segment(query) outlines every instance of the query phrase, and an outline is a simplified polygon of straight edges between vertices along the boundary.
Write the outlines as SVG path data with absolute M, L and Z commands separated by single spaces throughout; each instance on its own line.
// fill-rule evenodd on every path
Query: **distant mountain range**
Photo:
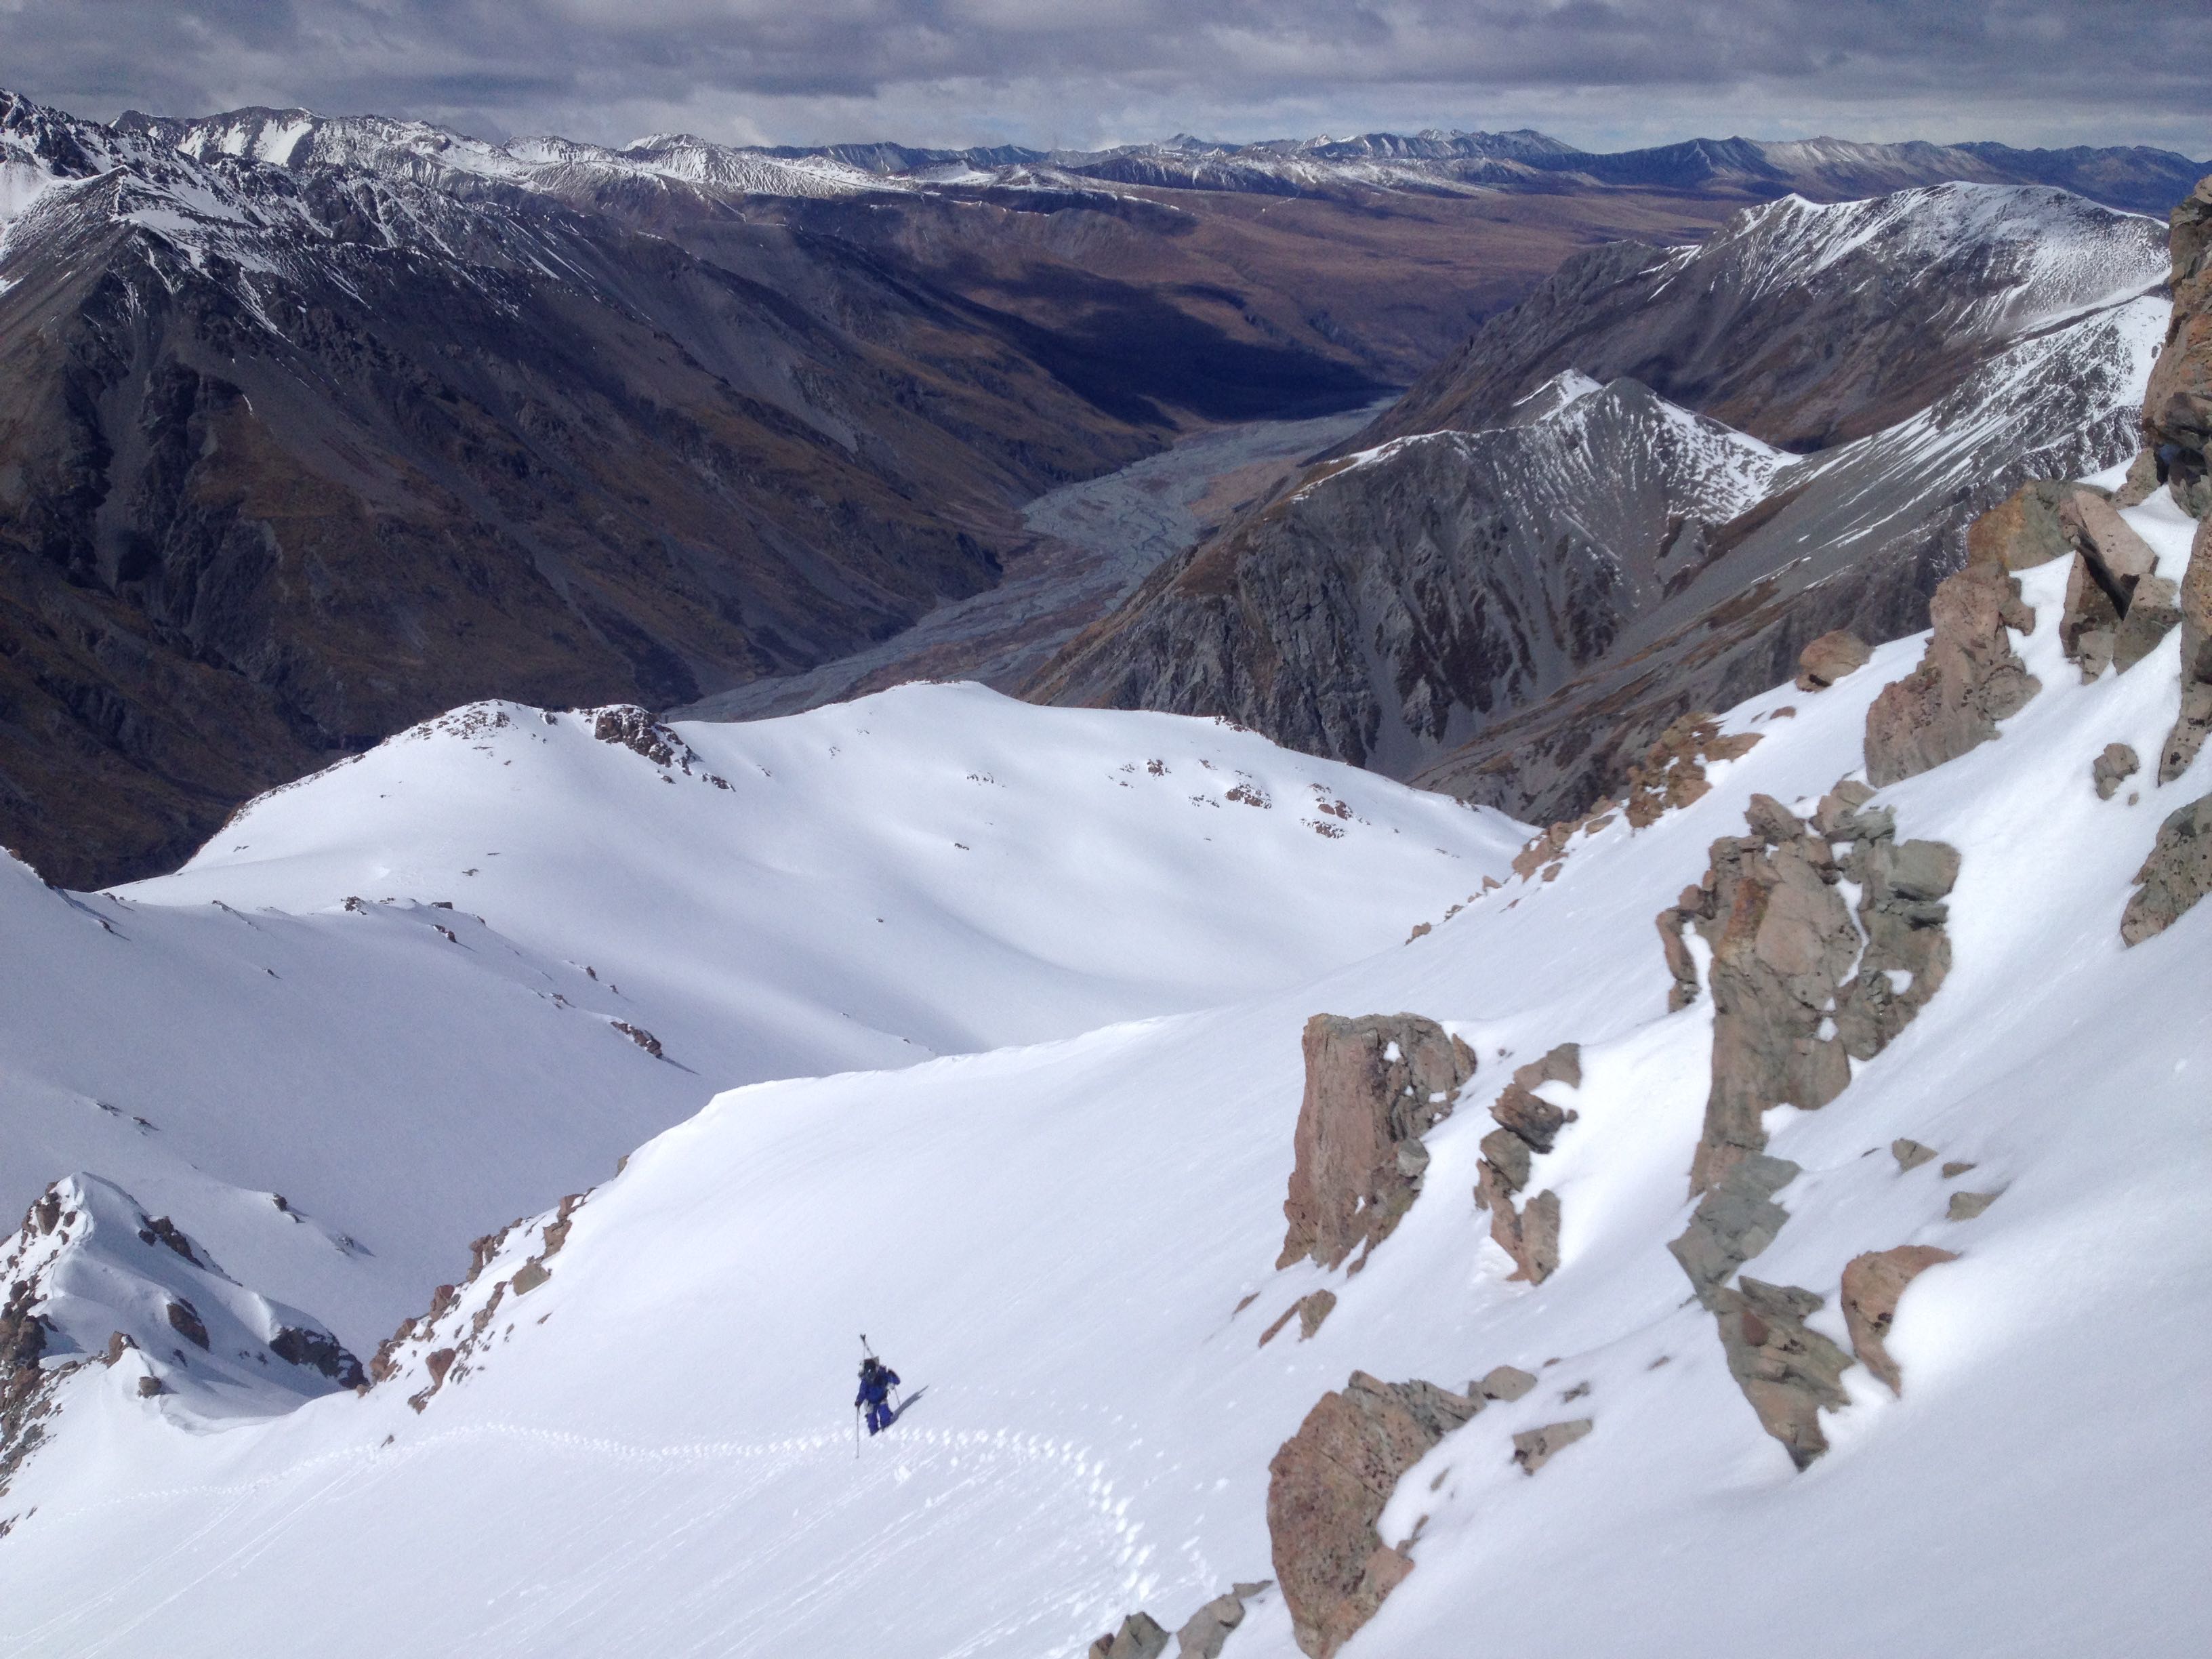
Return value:
M 426 124 L 375 116 L 328 118 L 300 109 L 249 108 L 204 118 L 157 118 L 128 112 L 117 125 L 206 160 L 226 155 L 296 167 L 311 164 L 450 170 L 561 189 L 592 175 L 654 178 L 763 194 L 807 198 L 957 187 L 1051 189 L 1104 185 L 1285 195 L 1322 195 L 1358 191 L 1565 193 L 1604 188 L 1709 191 L 1759 200 L 1792 192 L 1829 201 L 1947 181 L 2056 185 L 2112 206 L 2161 216 L 2190 189 L 2204 166 L 2173 152 L 2141 147 L 2021 149 L 1995 143 L 1879 144 L 1824 137 L 1797 141 L 1699 138 L 1616 153 L 1588 152 L 1535 131 L 1387 132 L 1228 144 L 1188 136 L 1095 150 L 1042 150 L 1012 145 L 950 149 L 878 143 L 806 147 L 723 146 L 689 134 L 651 136 L 616 149 L 549 136 L 491 143 Z
M 1593 244 L 1694 244 L 1747 201 L 1796 191 L 1826 198 L 1955 175 L 2061 183 L 2130 210 L 2172 200 L 2193 167 L 2162 152 L 1717 143 L 1595 157 L 1535 133 L 1387 135 L 1229 147 L 1185 138 L 1099 153 L 730 147 L 664 135 L 618 149 L 549 137 L 487 143 L 413 121 L 263 109 L 101 125 L 0 92 L 0 837 L 54 878 L 88 886 L 170 866 L 248 797 L 471 697 L 672 706 L 842 658 L 999 580 L 1036 545 L 1018 509 L 1045 489 L 1122 466 L 1202 424 L 1360 407 L 1419 376 Z

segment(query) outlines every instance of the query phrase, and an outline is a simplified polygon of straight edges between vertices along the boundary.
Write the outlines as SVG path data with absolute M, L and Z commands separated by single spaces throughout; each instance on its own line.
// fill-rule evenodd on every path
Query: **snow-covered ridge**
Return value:
M 1959 339 L 1995 338 L 2050 325 L 2149 294 L 2163 286 L 2168 264 L 2163 224 L 2137 215 L 2116 222 L 2113 212 L 2061 189 L 1950 182 L 1865 200 L 1822 205 L 1793 194 L 1747 214 L 1711 242 L 1677 252 L 1685 275 L 1740 264 L 1740 280 L 1754 293 L 1781 286 L 1802 286 L 1856 257 L 1917 282 L 1955 284 L 1966 294 L 1946 333 Z
M 362 1358 L 465 1259 L 467 1241 L 604 1176 L 621 1156 L 737 1081 L 890 1067 L 1158 1016 L 1264 989 L 1401 942 L 1411 926 L 1504 872 L 1522 832 L 1510 823 L 1207 720 L 1035 708 L 972 686 L 918 685 L 785 720 L 662 726 L 636 708 L 555 712 L 496 703 L 457 710 L 248 805 L 180 872 L 106 895 L 58 894 L 11 860 L 0 865 L 0 1201 L 15 1216 L 59 1175 L 89 1169 L 177 1222 L 246 1285 L 319 1315 Z M 89 1041 L 80 1014 L 93 984 L 100 1005 L 139 1010 L 129 1044 Z

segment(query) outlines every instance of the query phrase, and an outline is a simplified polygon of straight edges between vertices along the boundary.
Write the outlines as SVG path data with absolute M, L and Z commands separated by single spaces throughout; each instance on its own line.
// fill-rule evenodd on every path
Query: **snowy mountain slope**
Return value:
M 1857 1252 L 1929 1242 L 1959 1253 L 1914 1286 L 1889 1334 L 1903 1397 L 1849 1370 L 1826 1457 L 1802 1475 L 1753 1417 L 1673 1257 L 1713 1050 L 1711 997 L 1668 1013 L 1668 975 L 1650 924 L 1762 793 L 1798 810 L 1860 765 L 1868 704 L 1918 653 L 1904 641 L 1826 693 L 1768 692 L 1726 719 L 1759 743 L 1711 770 L 1711 793 L 1636 831 L 1617 816 L 1573 842 L 1557 873 L 1490 891 L 1416 940 L 1237 1005 L 905 1068 L 739 1089 L 647 1146 L 580 1206 L 509 1237 L 379 1389 L 218 1434 L 180 1435 L 104 1373 L 71 1379 L 58 1437 L 15 1480 L 0 1578 L 26 1651 L 230 1653 L 307 1638 L 337 1655 L 419 1640 L 482 1655 L 611 1651 L 1071 1656 L 1138 1605 L 1170 1626 L 1231 1582 L 1270 1576 L 1267 1463 L 1316 1397 L 1357 1369 L 1447 1385 L 1511 1362 L 1539 1383 L 1445 1439 L 1401 1485 L 1382 1535 L 1411 1543 L 1414 1571 L 1346 1654 L 1456 1654 L 1478 1616 L 1488 1642 L 1532 1656 L 1771 1653 L 1778 1631 L 1814 1659 L 1927 1651 L 2195 1653 L 2212 1632 L 2198 1557 L 2207 1465 L 2193 1400 L 2208 1352 L 2200 984 L 2212 908 L 2127 951 L 2117 931 L 2135 869 L 2166 811 L 2212 785 L 2212 764 L 2100 801 L 2088 763 L 2110 741 L 2154 750 L 2173 715 L 2178 641 L 2088 686 L 2058 653 L 2063 562 L 2022 579 L 2038 626 L 2015 642 L 2043 689 L 1992 744 L 1881 793 L 1899 833 L 1957 848 L 1950 975 L 1916 1021 L 1821 1111 L 1769 1113 L 1772 1152 L 1802 1167 L 1779 1196 L 1790 1216 L 1755 1271 L 1827 1294 L 1813 1326 L 1838 1340 L 1836 1275 Z M 1361 1273 L 1275 1269 L 1307 1015 L 1407 1008 L 1449 1022 L 1481 1059 L 1455 1115 L 1431 1133 L 1425 1191 Z M 1561 1267 L 1540 1286 L 1515 1284 L 1467 1197 L 1492 1101 L 1514 1065 L 1569 1040 L 1583 1045 L 1577 1118 L 1536 1169 L 1562 1199 Z M 844 1401 L 860 1328 L 925 1395 L 886 1443 L 854 1447 Z M 1530 1480 L 1510 1462 L 1514 1433 L 1579 1415 L 1595 1427 Z M 1290 1659 L 1288 1614 L 1266 1600 L 1229 1642 L 1227 1659 Z M 1311 1340 L 1258 1334 L 1297 1297 L 1327 1286 L 1339 1302 Z M 2136 508 L 2135 525 L 2178 569 L 2188 528 Z M 1902 1169 L 1884 1148 L 1902 1137 L 1970 1170 Z M 1996 1195 L 1975 1218 L 1946 1218 L 1959 1192 Z
M 461 710 L 250 805 L 183 872 L 106 896 L 56 893 L 11 863 L 0 883 L 7 936 L 0 1041 L 0 1202 L 19 1210 L 61 1175 L 90 1170 L 203 1241 L 244 1284 L 316 1313 L 361 1355 L 465 1262 L 467 1241 L 605 1176 L 619 1157 L 736 1081 L 892 1066 L 1201 1006 L 1292 981 L 1403 939 L 1410 925 L 1504 869 L 1519 833 L 1502 818 L 1273 747 L 1213 722 L 1042 712 L 973 687 L 920 685 L 787 720 L 662 731 L 640 718 L 546 714 L 508 704 Z M 119 1011 L 128 1040 L 100 1040 L 85 1024 L 88 1011 Z
M 2053 188 L 1949 183 L 1824 205 L 1793 195 L 1737 214 L 1705 242 L 1663 249 L 1617 244 L 1576 256 L 1523 304 L 1489 322 L 1426 374 L 1348 450 L 1426 430 L 1485 428 L 1551 375 L 1571 368 L 1602 380 L 1630 375 L 1674 400 L 1794 452 L 1827 448 L 1892 425 L 1952 390 L 1990 356 L 2049 326 L 2155 292 L 2167 274 L 2163 226 Z

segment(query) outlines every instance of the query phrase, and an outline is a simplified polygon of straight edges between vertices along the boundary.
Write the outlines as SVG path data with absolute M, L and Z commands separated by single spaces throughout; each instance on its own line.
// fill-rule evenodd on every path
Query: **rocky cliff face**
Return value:
M 1811 641 L 1843 627 L 1874 641 L 1917 629 L 1975 514 L 2030 478 L 2101 468 L 2132 453 L 2140 397 L 2166 307 L 2151 297 L 2165 264 L 2151 226 L 2047 192 L 1923 191 L 1844 209 L 1781 208 L 1747 216 L 1704 248 L 1598 250 L 1477 336 L 1454 375 L 1440 370 L 1359 441 L 1381 444 L 1328 462 L 1153 579 L 1032 684 L 1030 694 L 1050 701 L 1229 714 L 1293 744 L 1378 767 L 1528 817 L 1563 817 L 1619 785 L 1629 764 L 1670 720 L 1695 708 L 1724 707 L 1788 676 Z M 1586 370 L 1651 375 L 1596 387 Z M 1796 457 L 1754 438 L 1826 446 Z M 1390 436 L 1436 423 L 1483 429 Z M 1724 410 L 1747 431 L 1712 422 Z
M 1466 1043 L 1425 1018 L 1408 1014 L 1347 1018 L 1323 1014 L 1309 1020 L 1303 1039 L 1306 1079 L 1296 1131 L 1296 1160 L 1284 1208 L 1289 1224 L 1278 1267 L 1310 1256 L 1323 1267 L 1334 1268 L 1356 1250 L 1366 1253 L 1389 1234 L 1419 1194 L 1429 1158 L 1420 1137 L 1451 1112 L 1461 1088 L 1476 1073 L 1475 1057 Z

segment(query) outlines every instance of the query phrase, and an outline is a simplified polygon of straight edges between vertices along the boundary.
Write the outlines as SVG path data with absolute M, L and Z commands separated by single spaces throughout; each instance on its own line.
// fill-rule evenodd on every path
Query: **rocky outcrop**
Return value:
M 1767 1109 L 1786 1103 L 1809 1109 L 1826 1104 L 1850 1081 L 1846 1051 L 1832 1024 L 1836 993 L 1860 952 L 1860 938 L 1836 884 L 1841 874 L 1828 842 L 1769 797 L 1755 795 L 1748 815 L 1754 835 L 1714 842 L 1706 877 L 1676 913 L 1682 925 L 1694 926 L 1711 947 L 1711 987 L 1715 1006 L 1712 1076 L 1704 1133 L 1690 1176 L 1692 1194 L 1709 1192 L 1736 1162 L 1765 1145 L 1761 1119 Z
M 2110 665 L 2123 672 L 2148 654 L 2179 620 L 2177 584 L 2156 574 L 2157 556 L 2100 492 L 2082 485 L 2066 490 L 2057 516 L 2073 546 L 2073 559 L 2059 623 L 2059 638 L 2067 658 L 2079 665 L 2084 683 L 2094 681 Z
M 1409 1557 L 1383 1542 L 1376 1526 L 1400 1478 L 1446 1435 L 1474 1417 L 1483 1402 L 1420 1381 L 1389 1384 L 1356 1370 L 1342 1390 L 1324 1395 L 1271 1462 L 1267 1518 L 1277 1578 L 1288 1605 L 1298 1647 L 1313 1659 L 1327 1659 L 1371 1617 L 1391 1590 L 1413 1570 Z
M 1484 1137 L 1474 1194 L 1476 1206 L 1490 1212 L 1492 1237 L 1517 1264 L 1511 1279 L 1541 1284 L 1559 1266 L 1559 1200 L 1555 1193 L 1546 1189 L 1516 1209 L 1514 1199 L 1530 1180 L 1533 1155 L 1552 1152 L 1561 1128 L 1577 1115 L 1534 1092 L 1548 1084 L 1578 1090 L 1582 1077 L 1577 1043 L 1559 1044 L 1538 1060 L 1519 1067 L 1491 1109 L 1500 1127 Z
M 472 1242 L 471 1272 L 460 1284 L 438 1285 L 425 1314 L 405 1320 L 378 1348 L 367 1370 L 371 1386 L 416 1374 L 423 1383 L 408 1400 L 414 1410 L 422 1412 L 442 1387 L 468 1376 L 477 1358 L 500 1335 L 493 1323 L 503 1303 L 529 1293 L 550 1280 L 548 1261 L 565 1246 L 577 1211 L 590 1197 L 589 1191 L 568 1194 L 551 1213 L 515 1222 Z
M 2165 345 L 2153 369 L 2143 408 L 2142 435 L 2172 495 L 2193 517 L 2204 518 L 2212 508 L 2212 472 L 2208 472 L 2207 444 L 2212 434 L 2212 179 L 2202 179 L 2171 215 L 2169 238 L 2172 307 Z
M 1476 1073 L 1474 1051 L 1433 1021 L 1410 1013 L 1349 1018 L 1322 1014 L 1309 1020 L 1303 1038 L 1306 1080 L 1296 1132 L 1296 1160 L 1285 1206 L 1288 1227 L 1278 1267 L 1310 1256 L 1325 1268 L 1337 1267 L 1357 1249 L 1365 1254 L 1393 1231 L 1419 1194 L 1429 1157 L 1420 1139 L 1431 1126 L 1450 1114 L 1460 1090 Z
M 2116 742 L 2108 744 L 2092 762 L 2091 772 L 2093 786 L 2099 799 L 2109 800 L 2123 781 L 2136 774 L 2140 767 L 2138 757 L 2131 745 Z
M 1810 693 L 1822 690 L 1864 666 L 1872 656 L 1869 645 L 1848 629 L 1836 629 L 1818 636 L 1800 652 L 1796 684 L 1800 690 Z
M 1763 1113 L 1783 1103 L 1814 1109 L 1829 1102 L 1850 1082 L 1849 1060 L 1869 1060 L 1887 1045 L 1942 985 L 1951 964 L 1945 903 L 1960 868 L 1957 851 L 1936 842 L 1896 842 L 1891 814 L 1865 806 L 1873 792 L 1846 779 L 1803 822 L 1769 796 L 1754 796 L 1746 815 L 1753 836 L 1716 841 L 1705 879 L 1657 919 L 1678 1008 L 1695 1000 L 1701 988 L 1685 934 L 1693 929 L 1711 946 L 1711 981 L 1716 1006 L 1712 1071 L 1705 1128 L 1692 1170 L 1692 1194 L 1710 1193 L 1738 1160 L 1764 1148 Z M 1846 878 L 1859 890 L 1856 917 L 1838 887 Z
M 1948 763 L 1997 735 L 1997 722 L 2019 712 L 2040 688 L 2013 648 L 2008 630 L 2033 632 L 2035 612 L 2022 602 L 2012 565 L 1984 555 L 1970 542 L 1970 563 L 1939 585 L 1929 605 L 1933 632 L 1918 667 L 1883 689 L 1868 711 L 1864 748 L 1868 777 L 1877 788 Z
M 1902 1395 L 1901 1372 L 1884 1344 L 1905 1291 L 1917 1276 L 1931 1267 L 1957 1259 L 1956 1253 L 1928 1245 L 1910 1245 L 1857 1255 L 1845 1267 L 1841 1281 L 1842 1310 L 1856 1356 L 1896 1395 Z
M 1849 1397 L 1838 1381 L 1853 1359 L 1830 1340 L 1807 1327 L 1804 1321 L 1825 1304 L 1825 1297 L 1801 1287 L 1773 1285 L 1744 1276 L 1736 1287 L 1717 1290 L 1711 1297 L 1730 1373 L 1753 1407 L 1763 1427 L 1783 1445 L 1801 1472 L 1828 1449 L 1819 1412 L 1848 1407 Z
M 2212 794 L 2175 809 L 2160 825 L 2152 849 L 2134 878 L 2138 889 L 2127 902 L 2119 929 L 2124 943 L 2132 945 L 2163 932 L 2212 890 Z
M 2158 778 L 2161 784 L 2175 780 L 2193 761 L 2212 728 L 2212 517 L 2206 518 L 2198 526 L 2178 596 L 2181 634 L 2180 705 L 2177 719 L 2161 750 Z
M 1838 1038 L 1853 1060 L 1869 1060 L 1893 1040 L 1940 988 L 1949 971 L 1951 954 L 1944 901 L 1955 884 L 1961 860 L 1956 850 L 1939 842 L 1893 840 L 1887 813 L 1854 814 L 1848 823 L 1858 831 L 1840 862 L 1844 877 L 1861 889 L 1856 918 L 1865 940 L 1856 975 L 1838 991 L 1833 1015 Z
M 1697 1299 L 1709 1308 L 1715 1307 L 1717 1292 L 1736 1269 L 1770 1246 L 1789 1218 L 1789 1212 L 1773 1200 L 1802 1170 L 1797 1164 L 1753 1151 L 1735 1159 L 1700 1199 L 1687 1228 L 1668 1246 L 1691 1283 Z
M 1761 741 L 1763 733 L 1722 733 L 1717 715 L 1698 710 L 1681 715 L 1665 726 L 1638 762 L 1629 768 L 1623 805 L 1632 829 L 1646 828 L 1666 811 L 1694 803 L 1711 789 L 1705 769 L 1709 764 L 1741 757 Z
M 1895 840 L 1893 815 L 1869 805 L 1874 792 L 1847 779 L 1820 800 L 1809 823 L 1768 796 L 1753 796 L 1746 813 L 1752 836 L 1717 841 L 1704 882 L 1659 919 L 1679 1007 L 1698 994 L 1695 964 L 1682 935 L 1693 927 L 1711 944 L 1715 1013 L 1711 1082 L 1703 1134 L 1692 1163 L 1692 1192 L 1699 1198 L 1688 1226 L 1669 1246 L 1699 1303 L 1713 1313 L 1730 1370 L 1764 1425 L 1802 1469 L 1827 1447 L 1818 1414 L 1849 1403 L 1838 1379 L 1851 1358 L 1804 1322 L 1824 1299 L 1808 1290 L 1736 1277 L 1739 1268 L 1772 1244 L 1790 1215 L 1774 1197 L 1800 1173 L 1797 1164 L 1766 1155 L 1763 1114 L 1773 1105 L 1823 1106 L 1850 1083 L 1850 1060 L 1869 1059 L 1893 1039 L 1942 986 L 1951 963 L 1945 903 L 1961 867 L 1956 849 L 1935 842 Z M 1902 1171 L 1937 1155 L 1903 1138 L 1891 1147 Z M 1846 879 L 1859 891 L 1855 916 L 1837 889 Z M 1869 1297 L 1879 1291 L 1869 1269 L 1863 1274 Z

